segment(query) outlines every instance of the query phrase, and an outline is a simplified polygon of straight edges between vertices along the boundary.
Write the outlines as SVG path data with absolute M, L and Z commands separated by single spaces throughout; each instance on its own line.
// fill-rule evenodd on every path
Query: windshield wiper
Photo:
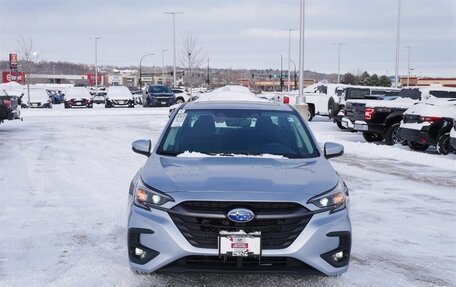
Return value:
M 166 151 L 163 151 L 156 153 L 160 155 L 172 156 L 176 157 L 178 155 L 182 153 L 178 152 Z

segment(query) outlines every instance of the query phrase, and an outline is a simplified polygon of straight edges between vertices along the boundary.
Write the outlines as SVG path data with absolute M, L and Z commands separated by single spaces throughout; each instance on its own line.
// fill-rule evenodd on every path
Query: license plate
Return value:
M 164 105 L 167 103 L 162 101 L 161 104 Z
M 365 131 L 368 130 L 368 126 L 366 125 L 358 124 L 354 124 L 354 129 L 357 130 Z
M 245 233 L 244 231 L 234 232 L 221 231 L 219 235 L 218 245 L 219 249 L 219 255 L 222 256 L 244 257 L 255 256 L 261 256 L 261 232 Z

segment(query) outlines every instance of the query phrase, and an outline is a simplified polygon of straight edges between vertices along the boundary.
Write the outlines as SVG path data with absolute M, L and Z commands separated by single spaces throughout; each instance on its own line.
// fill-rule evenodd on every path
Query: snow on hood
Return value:
M 428 116 L 447 117 L 451 118 L 456 119 L 456 99 L 446 100 L 433 100 L 419 103 L 411 107 L 405 111 L 405 114 L 413 114 L 423 116 Z
M 107 93 L 107 97 L 111 99 L 130 99 L 133 97 L 132 94 L 128 88 L 124 86 L 113 86 L 109 88 Z
M 187 151 L 176 156 L 179 157 L 188 157 L 192 158 L 205 157 L 237 157 L 258 158 L 267 158 L 284 159 L 285 157 L 278 155 L 268 154 L 254 155 L 234 154 L 216 154 L 212 155 L 203 153 Z
M 46 90 L 42 89 L 30 89 L 30 102 L 37 102 L 44 103 L 49 101 L 49 96 Z
M 18 83 L 13 81 L 14 82 L 2 83 L 0 85 L 0 91 L 1 91 L 5 90 L 6 92 L 10 91 L 23 92 L 24 88 L 25 87 Z
M 66 91 L 65 96 L 66 99 L 83 98 L 89 99 L 91 96 L 87 88 L 83 87 L 72 87 L 74 88 L 70 88 Z

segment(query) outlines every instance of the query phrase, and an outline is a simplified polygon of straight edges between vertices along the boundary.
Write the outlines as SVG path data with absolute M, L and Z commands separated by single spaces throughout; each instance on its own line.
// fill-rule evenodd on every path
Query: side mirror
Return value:
M 137 140 L 132 143 L 132 150 L 136 153 L 148 156 L 148 158 L 151 154 L 151 151 L 152 145 L 150 140 Z
M 325 158 L 329 159 L 330 158 L 337 157 L 343 155 L 344 151 L 344 147 L 341 145 L 336 143 L 328 142 L 324 144 L 324 154 Z

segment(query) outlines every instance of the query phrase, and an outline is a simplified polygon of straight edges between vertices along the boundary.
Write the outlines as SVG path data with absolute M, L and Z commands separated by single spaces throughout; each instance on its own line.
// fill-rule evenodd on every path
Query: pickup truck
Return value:
M 386 96 L 381 100 L 347 100 L 343 111 L 344 115 L 341 120 L 342 126 L 350 130 L 363 132 L 363 136 L 367 142 L 385 141 L 386 144 L 391 145 L 404 142 L 398 135 L 398 129 L 403 117 L 404 112 L 409 108 L 421 101 L 445 99 L 455 97 L 456 95 L 456 89 L 441 87 L 414 87 L 412 88 L 403 88 L 397 97 L 391 96 Z
M 16 92 L 10 91 L 12 92 L 6 92 L 5 90 L 1 90 L 3 91 L 0 91 L 0 123 L 3 123 L 4 120 L 10 120 L 21 119 L 20 113 L 21 109 L 21 98 L 24 94 L 19 94 Z

